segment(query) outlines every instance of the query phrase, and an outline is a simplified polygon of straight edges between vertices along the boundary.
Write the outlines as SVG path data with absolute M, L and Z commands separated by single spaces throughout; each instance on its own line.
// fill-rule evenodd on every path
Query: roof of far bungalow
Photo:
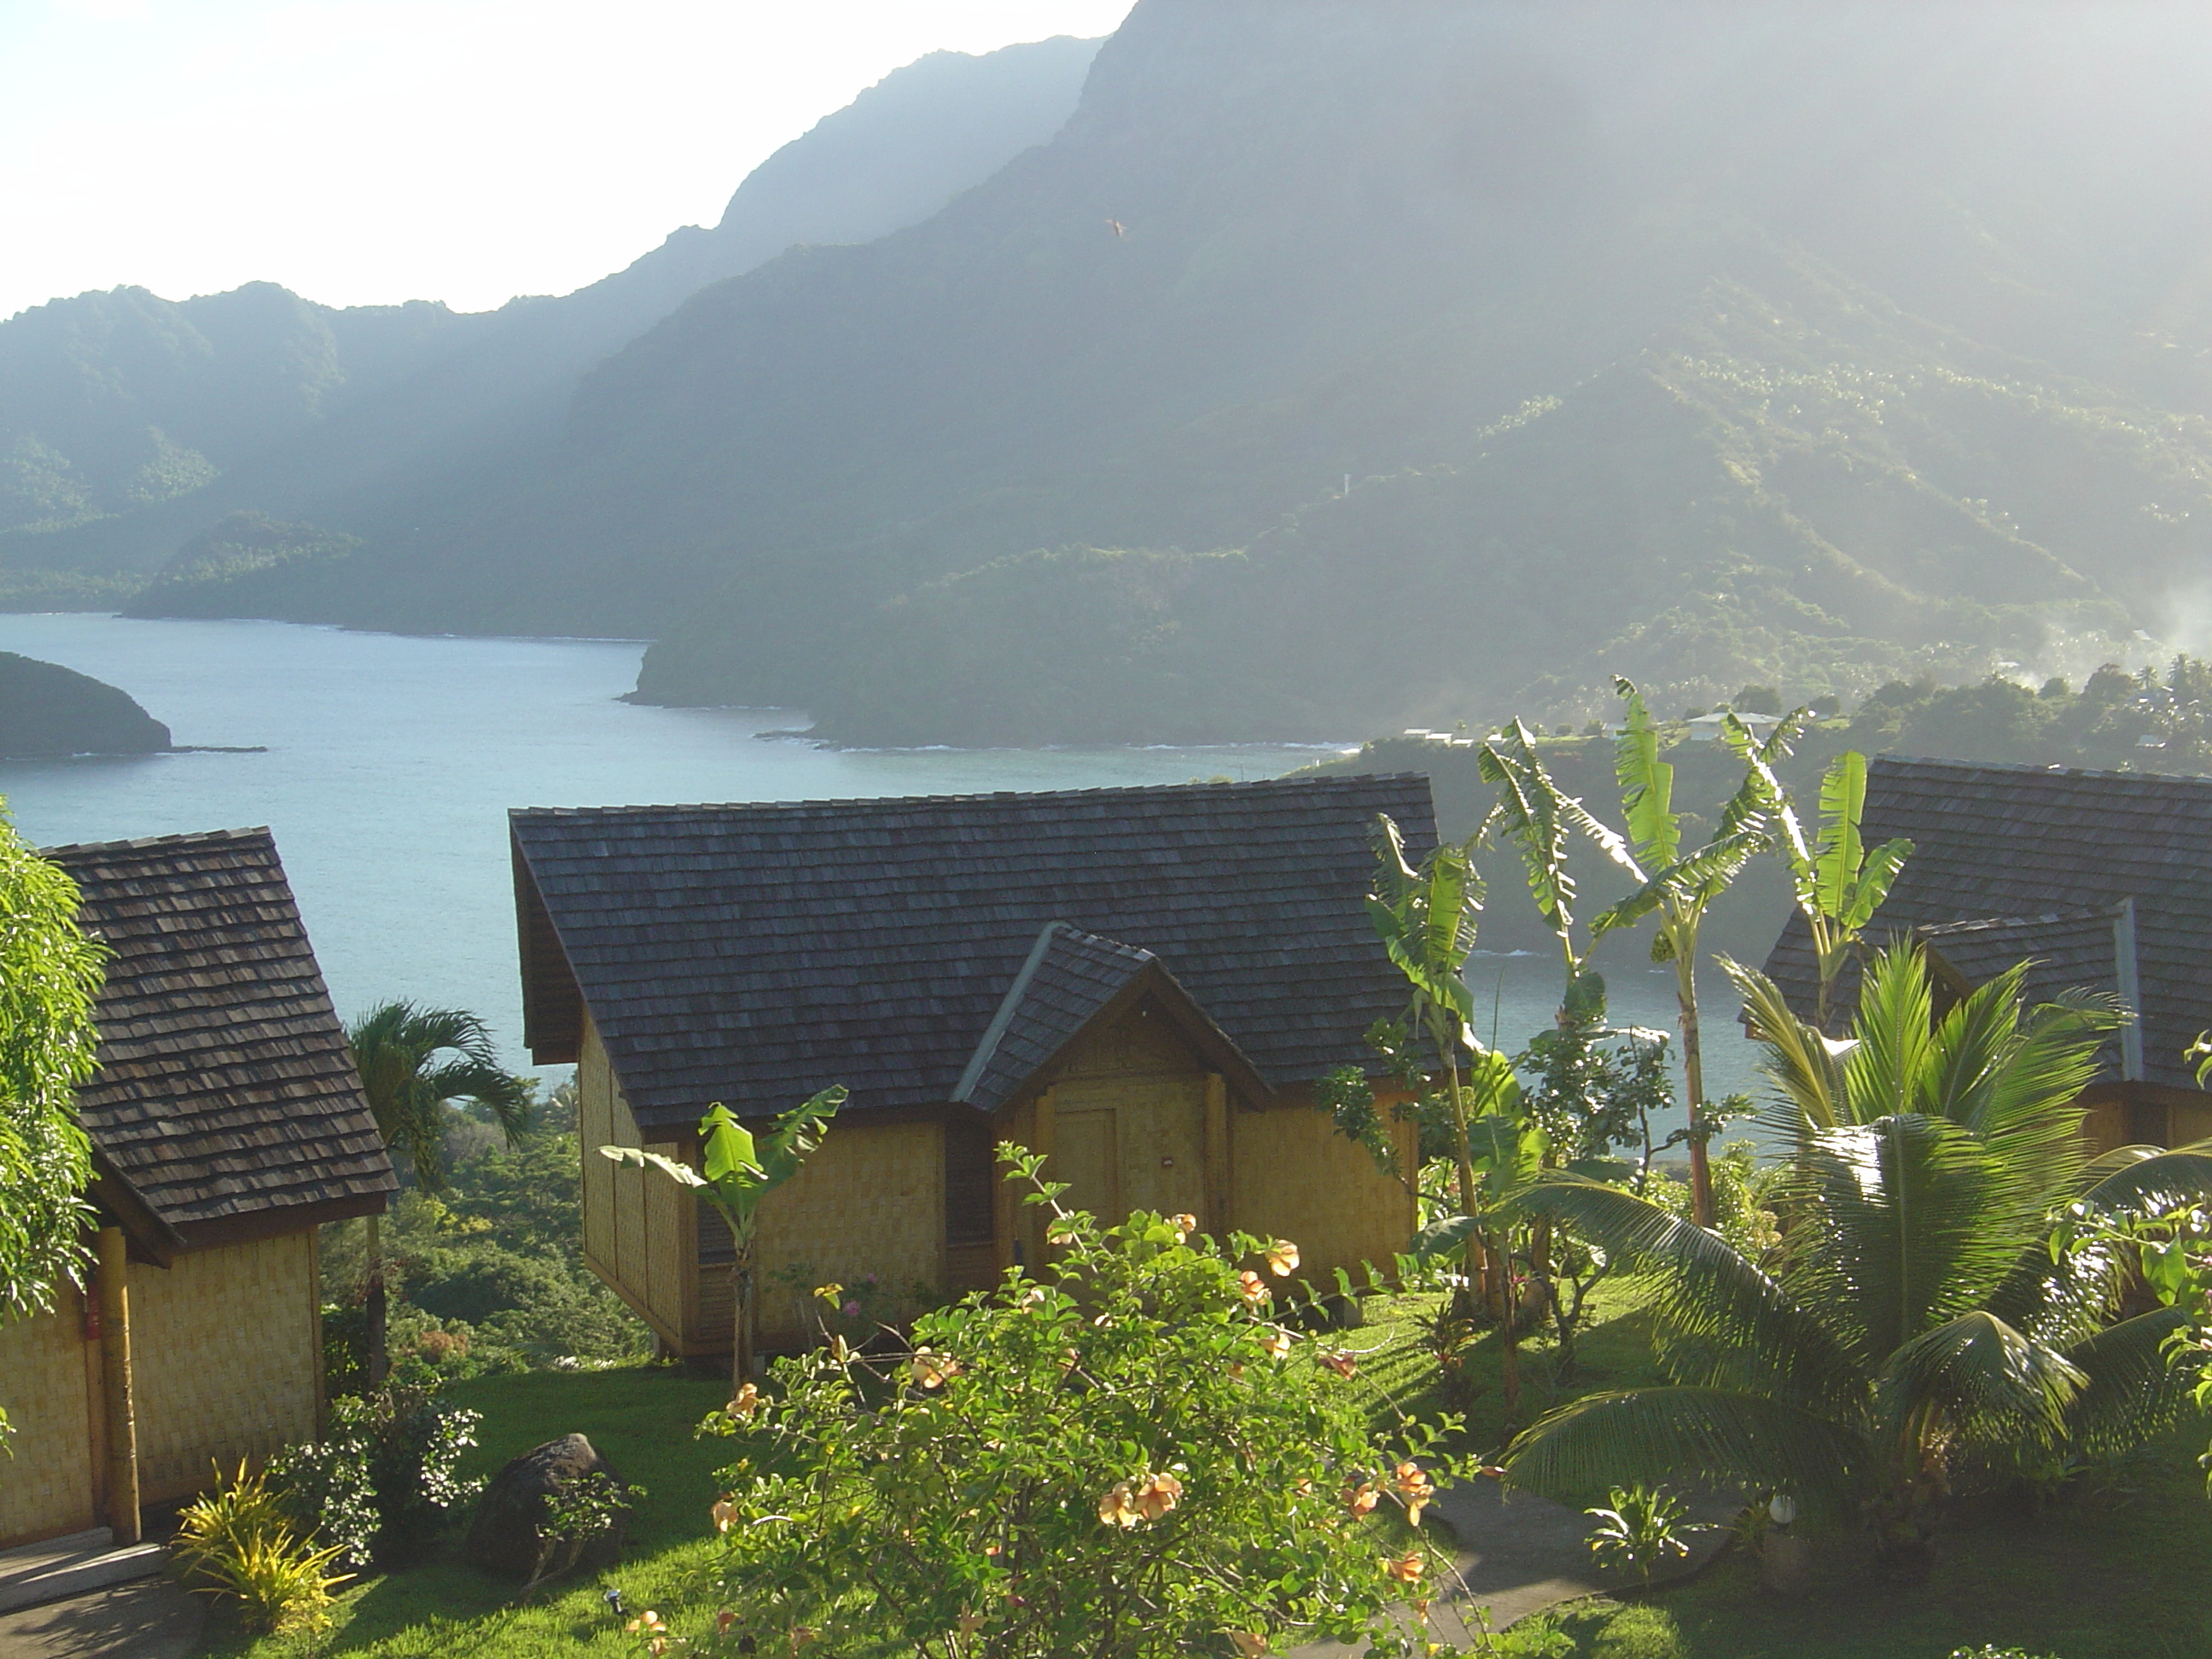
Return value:
M 398 1186 L 269 830 L 249 829 L 44 849 L 78 885 L 81 926 L 106 948 L 106 978 L 94 1009 L 100 1036 L 98 1072 L 76 1091 L 80 1120 L 94 1146 L 96 1178 L 92 1196 L 127 1231 L 138 1254 L 165 1263 L 178 1253 L 280 1233 L 383 1209 Z
M 2212 779 L 1881 757 L 1870 762 L 1862 834 L 1869 846 L 1902 836 L 1916 848 L 1867 933 L 1871 939 L 1909 934 L 1922 940 L 1940 975 L 1962 991 L 2022 961 L 2032 963 L 2025 988 L 2030 1000 L 2046 1000 L 2071 988 L 2110 994 L 2139 1012 L 2140 1023 L 2105 1046 L 2109 1075 L 2191 1089 L 2195 1077 L 2182 1052 L 2212 1020 Z M 1765 967 L 1801 1012 L 1817 1002 L 1817 974 L 1803 918 L 1793 914 Z M 1839 984 L 1838 1002 L 1846 1008 L 1855 998 L 1855 984 Z
M 1276 1089 L 1371 1060 L 1363 1033 L 1404 1005 L 1405 988 L 1378 944 L 1364 907 L 1374 864 L 1369 839 L 1378 812 L 1396 819 L 1417 857 L 1436 836 L 1427 779 L 1400 775 L 816 803 L 520 811 L 511 813 L 528 1042 L 541 1064 L 574 1059 L 586 1010 L 641 1127 L 687 1128 L 709 1101 L 762 1115 L 835 1082 L 852 1089 L 848 1111 L 930 1110 L 960 1103 L 993 1110 L 1103 1012 L 1149 995 L 1238 1086 Z

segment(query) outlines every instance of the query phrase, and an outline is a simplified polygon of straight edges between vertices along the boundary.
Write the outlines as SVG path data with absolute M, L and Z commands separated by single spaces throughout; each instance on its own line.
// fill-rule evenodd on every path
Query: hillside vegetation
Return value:
M 58 584 L 4 580 L 9 568 L 107 576 L 105 585 L 79 588 L 93 604 L 175 559 L 181 547 L 238 512 L 304 522 L 313 535 L 405 536 L 421 521 L 427 504 L 556 432 L 580 374 L 708 284 L 754 268 L 794 244 L 865 242 L 923 218 L 1060 126 L 1073 106 L 1096 43 L 1062 37 L 979 57 L 939 52 L 897 71 L 772 155 L 744 180 L 714 228 L 685 227 L 624 270 L 566 297 L 522 297 L 492 313 L 456 314 L 440 303 L 331 309 L 265 283 L 173 303 L 131 287 L 56 301 L 0 324 L 0 603 L 55 598 Z M 231 598 L 207 611 L 205 583 L 170 592 L 186 615 L 288 613 L 308 604 L 294 575 L 271 578 L 234 562 Z
M 1749 678 L 1856 695 L 1887 679 L 2072 673 L 2179 638 L 2212 568 L 2212 150 L 2197 140 L 2212 15 L 2197 7 L 1812 1 L 1752 10 L 1720 0 L 1565 0 L 1540 6 L 1417 0 L 1144 0 L 1096 56 L 1071 119 L 931 213 L 863 246 L 805 246 L 702 288 L 574 383 L 565 410 L 495 446 L 440 440 L 462 455 L 428 485 L 328 513 L 244 495 L 240 472 L 205 497 L 360 538 L 360 549 L 311 582 L 273 567 L 192 585 L 193 608 L 397 629 L 649 636 L 641 700 L 805 707 L 834 738 L 891 744 L 1336 738 L 1505 707 L 1579 720 L 1604 704 L 1608 672 L 1632 672 L 1662 697 L 1708 702 Z

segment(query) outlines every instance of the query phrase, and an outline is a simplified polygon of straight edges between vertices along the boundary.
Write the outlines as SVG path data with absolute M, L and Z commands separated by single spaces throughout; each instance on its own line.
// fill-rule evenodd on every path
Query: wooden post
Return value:
M 140 1542 L 141 1525 L 127 1277 L 127 1240 L 120 1227 L 110 1226 L 100 1229 L 97 1240 L 97 1291 L 100 1311 L 105 1427 L 108 1452 L 107 1511 L 113 1544 L 121 1547 Z
M 1221 1073 L 1208 1073 L 1204 1083 L 1204 1186 L 1206 1213 L 1202 1222 L 1206 1231 L 1218 1238 L 1224 1238 L 1231 1225 L 1231 1167 L 1226 1081 Z

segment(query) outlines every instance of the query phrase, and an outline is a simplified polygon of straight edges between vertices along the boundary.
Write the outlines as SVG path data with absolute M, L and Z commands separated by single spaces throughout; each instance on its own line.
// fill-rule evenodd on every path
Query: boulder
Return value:
M 609 1565 L 619 1552 L 627 1517 L 617 1511 L 611 1526 L 585 1540 L 547 1540 L 544 1534 L 547 1497 L 586 1475 L 602 1474 L 626 1490 L 625 1483 L 584 1435 L 576 1432 L 542 1444 L 507 1463 L 489 1482 L 479 1504 L 465 1546 L 465 1559 L 484 1571 L 526 1582 L 583 1567 Z

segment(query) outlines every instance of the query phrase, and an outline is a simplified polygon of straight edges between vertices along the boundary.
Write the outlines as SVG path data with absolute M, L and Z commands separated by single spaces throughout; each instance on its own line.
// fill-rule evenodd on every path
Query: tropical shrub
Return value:
M 320 1630 L 330 1623 L 331 1590 L 349 1577 L 325 1571 L 342 1553 L 337 1546 L 317 1547 L 293 1516 L 264 1474 L 250 1474 L 242 1460 L 234 1475 L 226 1478 L 218 1468 L 216 1487 L 181 1511 L 171 1547 L 182 1577 L 198 1591 L 234 1600 L 245 1624 L 265 1631 Z
M 1597 1522 L 1588 1541 L 1594 1558 L 1602 1569 L 1635 1574 L 1648 1586 L 1655 1571 L 1671 1559 L 1686 1558 L 1689 1547 L 1679 1531 L 1686 1514 L 1683 1503 L 1662 1489 L 1636 1485 L 1612 1489 L 1605 1506 L 1593 1507 L 1583 1511 Z
M 748 1383 L 708 1427 L 739 1443 L 714 1517 L 726 1543 L 719 1577 L 726 1603 L 703 1646 L 839 1655 L 1144 1656 L 1206 1652 L 1255 1655 L 1322 1637 L 1371 1641 L 1377 1654 L 1413 1653 L 1420 1637 L 1388 1617 L 1393 1601 L 1425 1609 L 1449 1561 L 1419 1529 L 1423 1510 L 1456 1466 L 1438 1449 L 1448 1427 L 1397 1419 L 1387 1436 L 1370 1429 L 1358 1352 L 1293 1331 L 1274 1316 L 1277 1282 L 1297 1267 L 1295 1245 L 1237 1236 L 1224 1249 L 1194 1235 L 1194 1219 L 1139 1213 L 1109 1230 L 1054 1205 L 1052 1263 L 915 1320 L 910 1348 L 866 1355 L 842 1340 L 776 1364 L 769 1394 Z M 1061 1188 L 1036 1182 L 1041 1159 L 1006 1148 L 1008 1164 L 1049 1203 Z
M 1768 1134 L 1789 1151 L 1771 1200 L 1784 1220 L 1781 1242 L 1759 1261 L 1644 1197 L 1562 1172 L 1541 1176 L 1521 1201 L 1528 1211 L 1557 1218 L 1653 1278 L 1668 1386 L 1591 1395 L 1551 1414 L 1520 1437 L 1505 1460 L 1512 1481 L 1565 1495 L 1685 1476 L 1779 1492 L 1864 1515 L 1896 1571 L 1924 1571 L 1931 1534 L 1957 1476 L 2054 1449 L 2090 1457 L 2137 1443 L 2172 1419 L 2182 1394 L 2162 1350 L 2188 1316 L 2172 1306 L 2130 1315 L 2120 1300 L 2133 1275 L 2124 1252 L 2069 1246 L 2053 1229 L 2069 1206 L 2108 1218 L 2164 1214 L 2212 1189 L 2212 1158 L 2136 1147 L 2092 1159 L 2081 1150 L 2080 1094 L 2117 1012 L 2087 1000 L 2022 1009 L 2023 965 L 1984 986 L 1936 1022 L 1926 964 L 1916 948 L 1878 954 L 1865 978 L 1854 1042 L 1840 1054 L 1759 975 L 1733 968 L 1781 1096 Z
M 369 1395 L 333 1401 L 329 1431 L 320 1441 L 289 1449 L 270 1461 L 267 1478 L 290 1516 L 352 1565 L 395 1565 L 414 1558 L 481 1488 L 482 1482 L 462 1480 L 456 1473 L 460 1456 L 472 1444 L 478 1413 L 436 1404 L 436 1383 L 395 1379 Z

